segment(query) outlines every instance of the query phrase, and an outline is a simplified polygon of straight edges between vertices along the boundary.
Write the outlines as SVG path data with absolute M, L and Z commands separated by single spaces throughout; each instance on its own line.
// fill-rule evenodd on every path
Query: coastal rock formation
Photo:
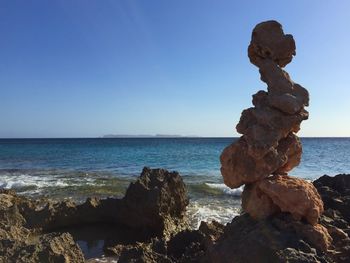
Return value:
M 320 222 L 328 231 L 332 238 L 333 239 L 332 248 L 329 252 L 335 262 L 348 262 L 350 257 L 350 180 L 350 174 L 340 174 L 333 177 L 325 175 L 314 181 L 313 183 L 319 192 L 324 203 L 324 207 L 325 211 L 321 217 Z
M 231 223 L 227 224 L 223 230 L 224 233 L 207 249 L 206 254 L 207 262 L 235 262 L 239 263 L 248 262 L 309 262 L 333 262 L 328 254 L 322 252 L 331 245 L 331 240 L 325 228 L 321 225 L 313 226 L 294 219 L 291 215 L 284 213 L 280 213 L 274 217 L 260 220 L 255 220 L 247 214 L 242 215 L 233 219 Z
M 89 198 L 85 203 L 78 205 L 68 200 L 57 203 L 48 200 L 45 204 L 17 195 L 14 191 L 0 189 L 0 262 L 86 262 L 78 242 L 81 233 L 94 242 L 103 240 L 104 255 L 113 255 L 116 262 L 162 262 L 167 263 L 184 262 L 233 262 L 237 263 L 274 262 L 297 262 L 348 263 L 350 256 L 350 175 L 324 176 L 312 183 L 286 175 L 289 171 L 299 164 L 302 150 L 300 141 L 294 133 L 299 130 L 300 122 L 309 116 L 304 108 L 309 103 L 306 90 L 291 81 L 287 73 L 280 68 L 290 62 L 295 52 L 295 44 L 291 35 L 284 35 L 280 24 L 274 21 L 268 21 L 257 26 L 254 30 L 249 51 L 251 62 L 260 68 L 262 78 L 268 85 L 268 92 L 260 91 L 253 96 L 254 107 L 244 111 L 236 129 L 244 135 L 237 141 L 225 149 L 221 157 L 223 175 L 226 184 L 232 187 L 245 186 L 242 198 L 243 214 L 235 217 L 230 223 L 223 225 L 217 222 L 202 222 L 198 230 L 189 229 L 185 217 L 185 210 L 188 203 L 186 188 L 179 174 L 161 169 L 144 168 L 140 177 L 130 185 L 123 199 L 110 198 L 105 199 Z M 105 262 L 91 259 L 87 262 Z
M 324 203 L 325 209 L 326 210 L 332 209 L 337 210 L 346 221 L 350 222 L 350 175 L 346 174 L 340 174 L 333 177 L 325 175 L 314 181 L 313 183 L 317 189 L 321 196 Z M 348 232 L 350 233 L 350 229 Z
M 30 200 L 16 195 L 15 192 L 8 190 L 0 190 L 0 262 L 75 262 L 77 263 L 84 262 L 84 258 L 82 252 L 79 247 L 74 241 L 72 236 L 68 233 L 61 233 L 40 234 L 35 230 L 24 227 L 26 220 L 20 212 L 17 205 L 33 204 Z
M 239 122 L 236 127 L 237 131 L 244 135 L 225 149 L 220 158 L 222 167 L 221 171 L 225 184 L 233 189 L 245 185 L 242 198 L 242 209 L 256 219 L 263 219 L 280 212 L 289 212 L 295 220 L 305 219 L 308 223 L 314 226 L 311 235 L 318 234 L 320 240 L 323 239 L 321 247 L 326 250 L 329 245 L 331 238 L 325 229 L 317 225 L 320 217 L 323 212 L 323 203 L 315 187 L 304 180 L 287 176 L 287 173 L 300 163 L 302 151 L 301 142 L 295 134 L 300 128 L 300 123 L 308 118 L 308 112 L 304 109 L 309 103 L 309 95 L 306 89 L 292 81 L 287 72 L 281 69 L 290 62 L 295 54 L 295 43 L 292 35 L 284 34 L 281 26 L 276 20 L 259 23 L 253 30 L 251 42 L 248 49 L 248 55 L 251 62 L 259 68 L 261 80 L 267 84 L 267 91 L 258 91 L 253 97 L 253 107 L 243 111 Z
M 82 251 L 74 240 L 80 238 L 75 236 L 76 231 L 81 231 L 93 240 L 100 240 L 101 236 L 94 237 L 93 226 L 99 230 L 101 226 L 106 228 L 108 236 L 105 240 L 104 250 L 106 255 L 111 255 L 119 262 L 165 262 L 169 263 L 182 262 L 252 262 L 319 262 L 328 263 L 337 262 L 346 263 L 350 257 L 350 219 L 349 215 L 350 185 L 350 175 L 339 175 L 334 177 L 324 176 L 314 182 L 324 202 L 325 212 L 321 216 L 319 224 L 313 225 L 296 219 L 289 213 L 278 212 L 272 217 L 256 220 L 246 213 L 236 217 L 225 226 L 214 221 L 210 223 L 202 222 L 198 230 L 185 228 L 168 236 L 159 234 L 159 230 L 150 223 L 142 223 L 143 217 L 136 225 L 149 226 L 141 228 L 128 226 L 115 220 L 106 216 L 118 213 L 117 209 L 102 213 L 102 211 L 112 209 L 116 199 L 109 199 L 109 205 L 103 200 L 89 198 L 87 202 L 79 206 L 74 206 L 70 203 L 50 204 L 51 209 L 56 208 L 49 221 L 42 220 L 40 215 L 36 218 L 44 225 L 37 223 L 35 227 L 30 227 L 28 221 L 34 223 L 34 214 L 29 213 L 32 209 L 38 212 L 49 208 L 39 206 L 35 201 L 17 195 L 12 190 L 0 190 L 0 262 L 84 262 Z M 174 187 L 167 195 L 173 201 L 173 193 L 184 193 L 177 196 L 178 208 L 185 206 L 187 199 L 183 184 L 177 173 L 170 173 L 160 169 L 151 170 L 146 168 L 140 178 L 133 185 L 139 185 L 130 192 L 146 200 L 149 193 L 156 192 L 155 196 L 164 191 L 169 191 L 166 185 Z M 73 210 L 91 218 L 69 217 L 75 221 L 62 221 L 66 224 L 70 222 L 76 225 L 63 227 L 56 218 L 64 219 L 64 215 L 72 215 Z M 163 213 L 176 222 L 180 221 L 181 211 L 168 213 L 168 208 L 164 208 Z M 140 204 L 140 212 L 146 208 Z M 103 204 L 104 209 L 96 209 Z M 153 215 L 162 213 L 157 210 Z M 138 186 L 142 189 L 138 195 Z M 163 202 L 155 198 L 156 203 Z M 91 260 L 87 262 L 102 262 Z M 88 222 L 94 222 L 91 226 Z M 55 224 L 60 227 L 54 228 Z
M 319 224 L 313 225 L 296 219 L 289 213 L 281 212 L 272 217 L 256 220 L 246 213 L 236 217 L 231 222 L 224 226 L 216 222 L 208 223 L 203 222 L 198 230 L 191 231 L 185 230 L 174 236 L 167 244 L 167 255 L 175 262 L 223 262 L 247 263 L 266 262 L 270 263 L 299 262 L 311 263 L 318 262 L 328 263 L 339 262 L 348 262 L 350 257 L 350 240 L 348 234 L 350 230 L 350 222 L 346 215 L 346 208 L 348 212 L 350 207 L 346 200 L 350 200 L 350 175 L 339 175 L 334 177 L 324 176 L 314 182 L 314 184 L 320 192 L 323 199 L 330 201 L 325 203 L 326 212 L 321 217 Z M 337 209 L 345 212 L 341 214 Z M 320 189 L 324 189 L 323 193 Z
M 198 230 L 191 231 L 185 230 L 174 236 L 168 243 L 167 250 L 168 256 L 175 262 L 195 262 L 248 263 L 265 262 L 272 263 L 299 262 L 312 263 L 316 262 L 331 263 L 348 263 L 350 256 L 350 213 L 350 175 L 338 175 L 334 177 L 324 176 L 313 182 L 324 202 L 325 211 L 321 216 L 319 224 L 313 225 L 296 219 L 289 213 L 281 212 L 272 217 L 256 220 L 246 213 L 236 217 L 231 222 L 224 226 L 216 222 L 208 223 L 203 222 Z M 256 206 L 261 205 L 257 202 Z
M 176 172 L 169 172 L 163 169 L 150 169 L 145 167 L 142 172 L 140 177 L 135 183 L 131 183 L 123 199 L 122 209 L 119 213 L 119 220 L 130 226 L 151 229 L 159 236 L 170 236 L 170 234 L 176 232 L 186 226 L 184 219 L 186 208 L 189 202 L 185 185 L 180 175 Z
M 177 172 L 169 172 L 163 169 L 152 169 L 145 167 L 140 176 L 133 184 L 132 182 L 126 192 L 125 197 L 121 199 L 113 198 L 102 199 L 94 198 L 88 198 L 85 203 L 78 205 L 72 201 L 67 200 L 57 203 L 48 202 L 43 208 L 37 210 L 34 204 L 28 201 L 21 201 L 18 205 L 20 211 L 26 221 L 25 226 L 31 228 L 39 228 L 46 232 L 61 228 L 82 224 L 106 223 L 113 224 L 122 224 L 128 227 L 142 230 L 141 232 L 145 234 L 155 234 L 158 236 L 168 235 L 178 228 L 181 229 L 187 225 L 184 219 L 185 209 L 188 204 L 188 198 L 186 194 L 186 189 L 181 177 Z
M 158 238 L 166 240 L 172 235 L 188 226 L 185 216 L 185 210 L 188 203 L 186 188 L 178 172 L 169 172 L 163 169 L 150 169 L 145 167 L 136 182 L 131 183 L 124 198 L 120 199 L 110 198 L 104 199 L 88 198 L 86 202 L 80 205 L 68 200 L 57 203 L 48 202 L 43 206 L 39 206 L 36 202 L 21 196 L 10 190 L 0 190 L 0 262 L 85 262 L 82 252 L 73 239 L 74 234 L 87 234 L 91 236 L 97 234 L 96 240 L 101 239 L 101 231 L 104 230 L 105 252 L 113 254 L 113 248 L 129 243 L 147 242 L 153 238 Z

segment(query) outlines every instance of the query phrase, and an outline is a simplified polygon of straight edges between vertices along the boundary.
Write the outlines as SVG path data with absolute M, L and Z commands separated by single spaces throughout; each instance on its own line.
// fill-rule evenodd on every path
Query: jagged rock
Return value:
M 181 232 L 168 242 L 175 248 L 176 253 L 174 253 L 174 248 L 168 249 L 168 253 L 174 261 L 187 262 L 233 262 L 237 263 L 244 262 L 280 262 L 321 262 L 325 263 L 338 262 L 347 262 L 350 257 L 350 239 L 345 231 L 350 222 L 345 220 L 339 212 L 328 207 L 328 209 L 321 218 L 320 224 L 313 226 L 306 222 L 295 220 L 290 213 L 278 213 L 274 216 L 259 220 L 255 220 L 248 213 L 235 217 L 230 223 L 225 226 L 217 224 L 214 228 L 212 224 L 203 223 L 199 230 Z M 337 176 L 335 177 L 324 177 L 314 182 L 320 188 L 331 185 L 338 185 L 340 193 L 336 195 L 333 193 L 334 198 L 343 198 L 347 196 L 343 194 L 350 191 L 347 179 L 350 181 L 350 177 Z M 207 242 L 204 242 L 203 233 L 209 233 L 204 229 L 210 229 L 210 234 L 205 234 Z M 333 188 L 329 187 L 327 193 L 334 192 Z M 185 257 L 187 261 L 178 260 Z M 255 185 L 249 185 L 248 187 L 252 187 Z M 255 205 L 259 206 L 260 202 Z M 211 239 L 207 237 L 214 237 Z
M 333 177 L 325 175 L 314 181 L 313 183 L 319 192 L 324 203 L 325 211 L 320 220 L 320 223 L 326 228 L 333 239 L 332 248 L 330 251 L 331 256 L 335 262 L 348 262 L 350 257 L 350 211 L 350 174 L 340 174 Z
M 153 229 L 153 232 L 168 236 L 172 233 L 177 232 L 181 227 L 186 226 L 184 223 L 184 218 L 186 207 L 189 201 L 187 195 L 186 188 L 180 176 L 177 172 L 169 172 L 163 169 L 150 169 L 145 167 L 142 172 L 140 177 L 135 183 L 131 183 L 123 200 L 123 209 L 121 213 L 121 220 L 131 227 L 145 227 L 149 229 Z
M 118 262 L 121 263 L 137 262 L 140 263 L 170 263 L 174 262 L 166 255 L 166 249 L 164 243 L 160 245 L 158 244 L 163 242 L 158 240 L 157 240 L 153 240 L 149 243 L 139 243 L 126 245 L 120 244 L 113 247 L 109 248 L 109 252 L 111 252 L 118 257 Z
M 84 257 L 78 245 L 74 241 L 71 235 L 67 233 L 60 234 L 54 233 L 37 236 L 28 236 L 24 239 L 5 239 L 1 238 L 0 243 L 0 262 L 12 263 L 23 262 L 67 262 L 76 263 L 85 262 Z
M 314 181 L 313 183 L 322 197 L 324 203 L 325 209 L 331 209 L 339 211 L 344 219 L 349 222 L 350 220 L 350 174 L 340 174 L 332 177 L 325 175 Z
M 214 221 L 210 223 L 202 222 L 198 230 L 186 229 L 172 236 L 169 240 L 154 238 L 150 241 L 144 242 L 139 242 L 132 244 L 118 244 L 114 246 L 110 246 L 107 250 L 107 253 L 118 257 L 119 262 L 175 262 L 179 263 L 196 262 L 204 262 L 205 260 L 204 256 L 207 249 L 215 243 L 223 233 L 224 225 Z
M 33 201 L 24 197 L 17 196 L 15 192 L 6 190 L 0 190 L 0 263 L 3 255 L 4 259 L 11 257 L 11 261 L 5 262 L 83 262 L 81 250 L 74 242 L 72 236 L 64 231 L 79 232 L 79 228 L 83 231 L 96 227 L 109 225 L 110 230 L 105 245 L 105 250 L 111 252 L 117 245 L 133 242 L 146 242 L 153 237 L 158 237 L 162 239 L 168 239 L 173 234 L 189 225 L 185 219 L 185 210 L 188 203 L 186 188 L 178 172 L 169 172 L 163 169 L 150 169 L 145 167 L 140 177 L 133 183 L 129 187 L 124 198 L 120 199 L 110 198 L 101 200 L 96 198 L 88 198 L 86 202 L 80 205 L 68 200 L 57 203 L 49 202 L 43 206 L 39 206 Z M 129 247 L 124 249 L 121 258 L 131 258 L 141 251 L 140 247 Z M 162 257 L 161 255 L 154 260 L 159 261 Z M 145 256 L 147 262 L 148 251 Z
M 198 230 L 185 230 L 178 233 L 170 239 L 167 243 L 167 252 L 168 256 L 176 262 L 181 262 L 185 263 L 190 262 L 206 262 L 206 252 L 209 248 L 213 246 L 223 233 L 224 227 L 223 225 L 215 221 L 209 223 L 205 222 L 201 222 L 200 226 Z
M 107 223 L 114 224 L 122 224 L 133 228 L 144 229 L 151 235 L 155 235 L 159 236 L 166 235 L 186 226 L 186 222 L 184 218 L 185 209 L 188 204 L 188 199 L 185 186 L 180 175 L 176 172 L 169 172 L 163 169 L 150 169 L 145 167 L 136 182 L 131 183 L 123 199 L 109 198 L 100 200 L 96 198 L 88 198 L 85 203 L 78 205 L 69 200 L 56 203 L 49 202 L 44 208 L 38 210 L 20 207 L 26 220 L 26 226 L 32 228 L 40 228 L 46 232 L 69 226 L 81 224 Z
M 169 240 L 161 237 L 142 240 L 135 238 L 138 232 L 127 232 L 125 237 L 119 237 L 120 241 L 116 243 L 110 242 L 106 244 L 105 252 L 109 255 L 115 255 L 120 262 L 233 262 L 324 262 L 347 262 L 350 257 L 350 240 L 347 233 L 350 223 L 336 208 L 340 207 L 336 200 L 334 204 L 331 199 L 347 200 L 350 192 L 350 176 L 338 176 L 334 177 L 323 177 L 314 182 L 318 189 L 327 189 L 327 191 L 321 191 L 322 198 L 329 199 L 325 202 L 326 212 L 321 216 L 320 225 L 313 226 L 305 222 L 294 219 L 290 213 L 277 213 L 275 216 L 260 220 L 255 220 L 248 214 L 244 214 L 235 218 L 225 226 L 216 222 L 208 223 L 202 222 L 198 230 L 184 230 L 171 236 Z M 42 233 L 39 228 L 31 229 L 24 227 L 26 219 L 22 214 L 21 206 L 38 208 L 28 199 L 17 195 L 12 191 L 0 191 L 0 262 L 65 262 L 84 262 L 79 248 L 73 241 L 72 236 L 66 233 Z M 101 206 L 105 202 L 90 197 L 84 205 L 85 209 L 90 210 Z M 69 202 L 58 207 L 71 207 Z M 113 232 L 112 226 L 108 225 L 112 234 Z M 88 235 L 93 235 L 87 227 Z M 342 211 L 347 205 L 344 201 Z M 105 210 L 112 207 L 104 205 Z M 121 228 L 125 229 L 126 225 L 121 224 Z M 80 227 L 76 224 L 74 230 Z M 104 210 L 94 210 L 98 212 Z M 93 215 L 91 211 L 89 215 Z
M 291 262 L 332 262 L 331 258 L 327 255 L 322 253 L 321 246 L 317 243 L 318 239 L 313 237 L 319 235 L 315 232 L 309 233 L 303 235 L 295 230 L 301 228 L 314 229 L 311 225 L 295 220 L 289 214 L 280 214 L 277 216 L 263 220 L 254 220 L 248 214 L 244 214 L 233 219 L 231 223 L 227 224 L 223 230 L 223 233 L 215 243 L 207 249 L 204 262 L 233 262 L 238 263 L 273 262 L 290 262 L 286 259 L 291 259 L 296 260 Z

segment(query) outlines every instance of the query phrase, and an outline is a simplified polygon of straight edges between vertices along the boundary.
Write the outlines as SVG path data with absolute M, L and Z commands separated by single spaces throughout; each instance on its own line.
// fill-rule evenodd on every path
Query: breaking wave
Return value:
M 241 196 L 243 189 L 243 187 L 240 187 L 236 189 L 232 189 L 228 187 L 223 183 L 206 183 L 204 184 L 211 188 L 220 190 L 222 192 L 225 194 L 236 196 Z

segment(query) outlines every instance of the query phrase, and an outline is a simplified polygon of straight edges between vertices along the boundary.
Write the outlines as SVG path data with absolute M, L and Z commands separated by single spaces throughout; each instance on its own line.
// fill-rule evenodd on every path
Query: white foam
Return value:
M 231 221 L 233 217 L 239 215 L 240 209 L 239 207 L 229 206 L 223 206 L 216 202 L 209 204 L 202 204 L 196 201 L 190 203 L 187 209 L 188 216 L 191 220 L 192 227 L 197 229 L 200 225 L 201 221 L 209 222 L 214 220 L 220 223 L 225 224 Z
M 36 176 L 26 174 L 22 174 L 16 175 L 10 174 L 12 175 L 2 175 L 0 179 L 0 188 L 10 189 L 14 189 L 18 190 L 29 187 L 37 188 L 54 187 L 65 187 L 69 185 L 65 180 L 61 179 L 53 178 L 49 179 L 46 177 Z
M 223 183 L 205 183 L 208 187 L 221 190 L 224 193 L 230 195 L 237 196 L 241 196 L 241 195 L 243 191 L 243 187 L 240 187 L 236 189 L 232 189 L 228 187 Z

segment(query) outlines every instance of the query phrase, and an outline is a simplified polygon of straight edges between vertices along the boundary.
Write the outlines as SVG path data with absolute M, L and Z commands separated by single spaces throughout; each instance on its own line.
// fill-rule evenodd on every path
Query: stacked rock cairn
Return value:
M 284 34 L 281 24 L 275 21 L 267 21 L 256 25 L 252 33 L 252 38 L 248 50 L 248 55 L 251 63 L 258 67 L 261 76 L 261 80 L 267 84 L 267 92 L 262 90 L 253 95 L 252 102 L 254 106 L 243 111 L 239 122 L 236 128 L 238 133 L 243 134 L 239 139 L 224 149 L 221 155 L 221 171 L 225 184 L 231 188 L 236 188 L 245 185 L 242 197 L 242 209 L 253 218 L 258 220 L 267 218 L 281 212 L 290 213 L 295 220 L 303 221 L 324 236 L 329 237 L 327 230 L 318 224 L 319 218 L 323 211 L 323 203 L 315 187 L 310 182 L 294 177 L 290 177 L 287 173 L 301 162 L 302 146 L 300 140 L 295 134 L 299 131 L 301 122 L 308 119 L 308 113 L 305 109 L 309 102 L 309 95 L 307 90 L 300 85 L 292 81 L 289 75 L 283 69 L 292 59 L 295 54 L 296 46 L 292 35 Z M 323 248 L 327 249 L 328 243 Z

